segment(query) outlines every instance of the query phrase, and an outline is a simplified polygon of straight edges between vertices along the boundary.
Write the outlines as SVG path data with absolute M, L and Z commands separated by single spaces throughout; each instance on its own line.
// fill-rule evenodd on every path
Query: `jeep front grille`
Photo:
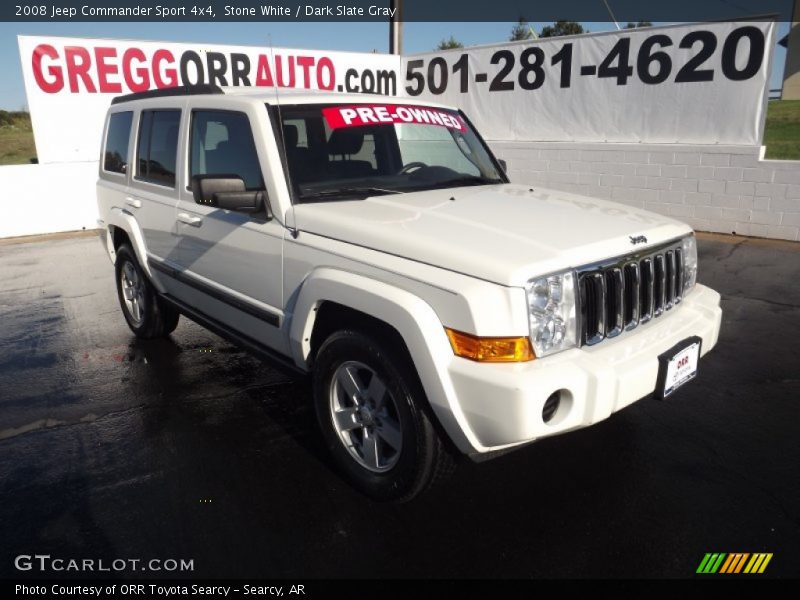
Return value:
M 607 338 L 612 338 L 660 316 L 681 302 L 684 283 L 684 264 L 680 240 L 669 245 L 578 269 L 581 318 L 581 344 L 593 345 Z

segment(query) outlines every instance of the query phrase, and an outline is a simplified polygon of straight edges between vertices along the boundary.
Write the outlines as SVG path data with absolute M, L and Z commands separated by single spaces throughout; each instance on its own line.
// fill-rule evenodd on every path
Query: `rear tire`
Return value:
M 115 271 L 118 297 L 123 314 L 130 329 L 138 338 L 147 339 L 166 337 L 176 329 L 179 319 L 179 313 L 162 299 L 147 277 L 140 265 L 131 247 L 127 244 L 123 244 L 116 251 Z
M 413 367 L 406 357 L 389 351 L 371 337 L 358 331 L 348 329 L 335 332 L 322 344 L 315 360 L 312 377 L 316 414 L 325 444 L 339 469 L 354 487 L 375 500 L 384 501 L 408 501 L 426 490 L 453 470 L 453 458 L 435 429 L 426 399 Z

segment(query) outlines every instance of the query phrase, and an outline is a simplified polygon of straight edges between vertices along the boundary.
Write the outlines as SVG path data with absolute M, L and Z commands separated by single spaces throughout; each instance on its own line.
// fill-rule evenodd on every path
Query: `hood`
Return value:
M 513 184 L 499 184 L 490 186 L 454 188 L 381 196 L 359 200 L 335 201 L 299 204 L 294 207 L 296 226 L 302 231 L 313 233 L 465 274 L 503 285 L 522 286 L 533 276 L 587 264 L 636 251 L 668 241 L 691 232 L 689 226 L 671 218 L 618 203 L 558 191 Z M 646 236 L 647 242 L 633 245 L 631 237 Z

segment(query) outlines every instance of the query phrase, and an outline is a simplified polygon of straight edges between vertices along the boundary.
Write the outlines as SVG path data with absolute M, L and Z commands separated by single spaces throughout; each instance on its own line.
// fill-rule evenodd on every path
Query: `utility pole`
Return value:
M 402 21 L 403 17 L 402 12 L 402 8 L 403 0 L 390 0 L 390 8 L 393 9 L 393 15 L 390 20 L 390 53 L 395 54 L 402 54 L 402 39 L 403 25 Z
M 794 0 L 794 1 L 789 33 L 780 43 L 785 40 L 787 49 L 784 70 L 782 86 L 782 93 L 780 99 L 785 100 L 793 100 L 800 99 L 800 22 L 796 21 L 800 16 L 800 0 Z

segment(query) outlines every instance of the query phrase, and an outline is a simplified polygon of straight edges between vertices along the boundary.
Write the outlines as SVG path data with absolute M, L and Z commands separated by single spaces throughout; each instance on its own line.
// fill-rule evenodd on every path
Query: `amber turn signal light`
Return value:
M 445 330 L 454 352 L 458 356 L 480 362 L 526 362 L 534 359 L 535 355 L 528 337 L 480 337 L 446 328 Z

